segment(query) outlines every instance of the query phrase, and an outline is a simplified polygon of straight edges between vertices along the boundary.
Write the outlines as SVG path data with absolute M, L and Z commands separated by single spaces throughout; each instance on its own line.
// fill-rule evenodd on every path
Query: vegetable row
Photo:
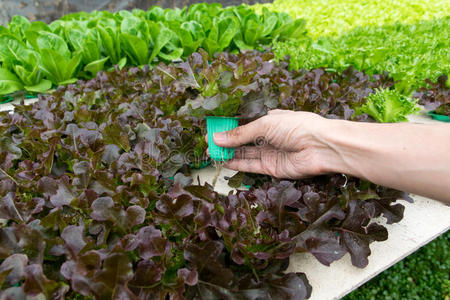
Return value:
M 33 296 L 49 299 L 79 299 L 85 297 L 100 299 L 164 299 L 168 296 L 180 299 L 305 299 L 311 295 L 311 287 L 304 273 L 285 273 L 291 255 L 297 252 L 309 252 L 325 266 L 349 253 L 354 266 L 362 268 L 367 265 L 371 242 L 386 240 L 388 235 L 385 227 L 372 221 L 381 215 L 391 224 L 402 220 L 404 207 L 394 202 L 399 198 L 410 200 L 404 193 L 338 174 L 323 176 L 295 182 L 271 180 L 268 176 L 239 174 L 230 179 L 232 185 L 251 184 L 253 188 L 224 196 L 214 192 L 211 186 L 194 184 L 190 174 L 190 165 L 205 158 L 205 120 L 184 112 L 195 109 L 199 115 L 207 110 L 235 113 L 236 107 L 225 101 L 214 108 L 193 105 L 197 101 L 218 99 L 228 95 L 236 103 L 232 89 L 238 94 L 240 114 L 250 117 L 263 114 L 269 105 L 297 110 L 313 111 L 329 117 L 371 121 L 367 116 L 356 117 L 351 107 L 380 88 L 389 89 L 394 82 L 385 76 L 368 76 L 351 68 L 340 74 L 319 69 L 289 72 L 287 63 L 275 64 L 272 55 L 255 51 L 237 55 L 223 53 L 212 59 L 205 51 L 191 55 L 183 64 L 160 64 L 151 71 L 149 67 L 116 69 L 108 73 L 100 72 L 95 79 L 61 87 L 51 94 L 39 96 L 39 101 L 30 106 L 17 106 L 14 113 L 0 112 L 0 218 L 7 219 L 0 227 L 0 267 L 2 296 L 15 299 Z M 257 100 L 263 95 L 270 100 Z
M 0 27 L 0 96 L 24 89 L 29 92 L 44 92 L 55 86 L 76 82 L 80 78 L 92 78 L 98 71 L 108 69 L 115 65 L 124 66 L 135 66 L 154 65 L 161 61 L 171 62 L 184 59 L 201 47 L 211 55 L 225 50 L 234 51 L 256 49 L 271 45 L 273 40 L 300 39 L 305 33 L 303 20 L 293 20 L 288 14 L 271 12 L 266 9 L 260 14 L 245 6 L 222 8 L 221 4 L 209 4 L 203 3 L 182 9 L 163 9 L 153 6 L 149 11 L 135 10 L 131 12 L 123 11 L 114 14 L 103 11 L 90 14 L 83 12 L 66 16 L 48 25 L 42 22 L 29 22 L 25 17 L 15 16 L 7 27 Z
M 427 21 L 422 21 L 412 25 L 404 25 L 400 24 L 375 27 L 360 27 L 337 37 L 326 37 L 315 40 L 305 39 L 301 41 L 283 42 L 275 42 L 273 48 L 277 58 L 282 59 L 286 54 L 290 56 L 291 67 L 295 69 L 304 68 L 308 69 L 322 67 L 337 71 L 341 71 L 351 66 L 370 74 L 380 74 L 386 71 L 396 82 L 396 88 L 402 93 L 409 96 L 413 91 L 428 85 L 426 78 L 435 82 L 439 76 L 450 74 L 450 17 Z M 446 84 L 450 87 L 450 83 Z
M 450 9 L 450 2 L 443 0 L 430 1 L 412 0 L 393 0 L 391 1 L 375 0 L 364 1 L 352 0 L 276 0 L 271 3 L 254 5 L 253 7 L 259 12 L 262 8 L 267 8 L 272 11 L 288 12 L 293 18 L 301 18 L 307 21 L 307 29 L 311 36 L 316 39 L 322 37 L 336 37 L 341 35 L 358 27 L 374 27 L 397 24 L 414 24 L 420 21 L 446 17 Z
M 290 56 L 291 69 L 309 69 L 323 67 L 331 70 L 342 71 L 350 66 L 370 74 L 380 74 L 386 71 L 396 80 L 396 89 L 408 97 L 416 89 L 427 86 L 425 79 L 431 79 L 434 83 L 440 75 L 449 73 L 450 59 L 450 17 L 421 22 L 411 25 L 389 25 L 378 27 L 361 27 L 337 37 L 324 37 L 314 40 L 306 35 L 304 21 L 294 20 L 283 13 L 270 13 L 265 7 L 260 15 L 245 6 L 223 8 L 218 4 L 206 4 L 202 3 L 183 9 L 162 9 L 155 6 L 148 11 L 136 10 L 132 12 L 123 11 L 113 14 L 103 11 L 90 14 L 83 12 L 66 16 L 48 25 L 41 22 L 30 23 L 26 18 L 15 16 L 7 28 L 0 27 L 0 96 L 24 89 L 36 93 L 47 91 L 53 86 L 75 82 L 79 78 L 90 78 L 103 69 L 111 69 L 113 65 L 154 66 L 160 61 L 170 62 L 184 59 L 199 48 L 203 48 L 211 55 L 226 49 L 233 52 L 251 49 L 259 49 L 263 46 L 273 46 L 277 58 L 282 59 L 286 54 Z

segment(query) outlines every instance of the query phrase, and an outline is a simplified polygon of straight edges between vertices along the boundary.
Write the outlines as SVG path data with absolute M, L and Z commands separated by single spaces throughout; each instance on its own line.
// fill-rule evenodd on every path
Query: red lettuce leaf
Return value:
M 366 266 L 370 252 L 370 242 L 387 238 L 386 228 L 370 221 L 382 215 L 390 223 L 401 221 L 404 206 L 393 202 L 406 196 L 397 191 L 339 175 L 322 176 L 300 181 L 278 181 L 267 176 L 242 174 L 232 184 L 239 187 L 242 182 L 253 185 L 251 190 L 219 195 L 210 185 L 195 185 L 190 170 L 206 159 L 205 121 L 190 114 L 189 103 L 224 98 L 224 104 L 213 109 L 214 114 L 240 113 L 246 117 L 262 116 L 272 107 L 315 112 L 330 118 L 355 119 L 353 111 L 375 88 L 389 86 L 393 81 L 384 75 L 368 76 L 351 68 L 340 74 L 322 69 L 289 71 L 287 62 L 273 63 L 271 53 L 248 52 L 237 54 L 224 53 L 211 57 L 201 50 L 180 64 L 160 65 L 151 70 L 147 67 L 100 72 L 93 80 L 57 88 L 52 94 L 39 96 L 39 101 L 30 106 L 16 106 L 14 113 L 0 112 L 0 217 L 6 219 L 0 226 L 0 278 L 4 297 L 20 297 L 42 295 L 48 299 L 92 297 L 96 299 L 140 299 L 155 298 L 196 299 L 201 297 L 236 299 L 306 299 L 311 293 L 311 288 L 303 273 L 285 273 L 291 256 L 297 252 L 308 251 L 327 266 L 349 251 L 356 266 Z

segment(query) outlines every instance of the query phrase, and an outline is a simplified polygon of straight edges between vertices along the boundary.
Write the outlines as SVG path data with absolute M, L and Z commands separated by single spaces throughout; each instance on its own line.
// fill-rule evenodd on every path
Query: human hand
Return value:
M 328 120 L 316 114 L 307 112 L 296 112 L 284 110 L 272 110 L 266 115 L 250 123 L 226 132 L 214 134 L 214 141 L 216 145 L 223 147 L 235 147 L 235 158 L 225 163 L 225 167 L 230 169 L 253 173 L 267 174 L 279 178 L 287 178 L 294 179 L 328 173 L 327 162 L 327 154 L 332 154 L 332 151 L 322 137 L 324 132 L 329 131 Z M 251 143 L 255 144 L 251 146 L 244 146 Z
M 450 204 L 450 176 L 449 172 L 450 158 L 450 132 L 448 124 L 387 124 L 365 123 L 326 119 L 312 113 L 272 110 L 264 117 L 230 131 L 214 134 L 214 142 L 220 147 L 236 147 L 235 158 L 225 163 L 225 167 L 239 171 L 266 174 L 279 178 L 294 179 L 328 173 L 342 173 L 361 178 L 377 184 L 440 200 Z M 253 146 L 244 146 L 253 142 Z

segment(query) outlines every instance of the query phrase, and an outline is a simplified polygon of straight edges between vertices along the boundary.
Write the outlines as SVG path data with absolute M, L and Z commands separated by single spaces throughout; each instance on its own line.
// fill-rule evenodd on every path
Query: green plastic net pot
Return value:
M 206 117 L 207 123 L 208 144 L 209 148 L 209 155 L 213 160 L 218 161 L 224 161 L 231 160 L 234 156 L 235 148 L 225 148 L 217 146 L 213 141 L 213 137 L 214 133 L 227 131 L 236 128 L 238 125 L 238 118 L 234 117 L 219 117 L 209 116 L 211 117 Z
M 5 104 L 14 101 L 14 98 L 10 95 L 2 95 L 4 96 L 0 96 L 0 104 Z M 29 94 L 26 94 L 25 97 L 25 99 L 32 99 L 37 97 L 37 96 Z
M 435 111 L 432 111 L 428 112 L 428 115 L 432 117 L 433 119 L 443 122 L 450 122 L 450 117 L 448 116 L 437 114 L 436 115 Z M 209 135 L 208 138 L 209 140 Z
M 211 161 L 209 160 L 205 161 L 201 161 L 199 164 L 195 164 L 191 163 L 190 166 L 193 169 L 202 169 L 208 167 L 211 163 Z

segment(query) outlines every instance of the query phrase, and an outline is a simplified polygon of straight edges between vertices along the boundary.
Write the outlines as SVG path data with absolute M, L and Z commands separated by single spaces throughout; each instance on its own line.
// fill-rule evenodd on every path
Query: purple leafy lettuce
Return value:
M 99 74 L 96 79 L 60 88 L 52 94 L 43 96 L 33 106 L 17 106 L 14 113 L 0 113 L 0 218 L 5 219 L 0 228 L 0 263 L 1 297 L 13 299 L 41 295 L 49 299 L 79 299 L 86 296 L 101 299 L 198 299 L 307 299 L 311 293 L 311 286 L 303 273 L 286 273 L 290 256 L 297 252 L 309 252 L 326 266 L 349 252 L 356 267 L 367 265 L 371 242 L 386 240 L 387 230 L 372 219 L 383 215 L 389 224 L 400 221 L 403 215 L 403 206 L 393 203 L 399 198 L 406 197 L 402 193 L 353 178 L 347 181 L 339 174 L 297 181 L 277 181 L 265 176 L 237 175 L 232 181 L 233 186 L 240 186 L 242 181 L 254 185 L 250 190 L 220 195 L 208 185 L 198 185 L 190 176 L 190 169 L 205 159 L 205 124 L 203 120 L 182 111 L 197 101 L 218 101 L 222 97 L 228 97 L 216 110 L 229 113 L 237 102 L 243 115 L 255 118 L 273 107 L 313 111 L 329 117 L 353 118 L 352 108 L 376 87 L 392 83 L 382 76 L 370 78 L 351 69 L 342 74 L 331 73 L 321 70 L 289 72 L 285 63 L 277 65 L 271 62 L 272 54 L 251 52 L 235 55 L 224 53 L 212 59 L 203 52 L 192 55 L 185 63 L 167 66 L 162 64 L 152 70 L 132 68 Z

